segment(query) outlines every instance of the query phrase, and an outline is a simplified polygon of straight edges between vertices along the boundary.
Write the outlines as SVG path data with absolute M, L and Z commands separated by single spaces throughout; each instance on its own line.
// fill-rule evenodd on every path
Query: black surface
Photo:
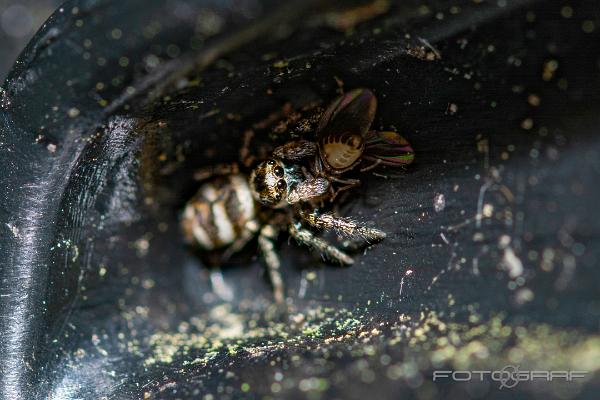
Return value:
M 215 397 L 356 398 L 442 397 L 544 398 L 548 396 L 594 398 L 599 366 L 598 228 L 599 126 L 600 14 L 594 1 L 571 2 L 572 17 L 560 1 L 512 1 L 506 4 L 432 1 L 408 1 L 348 32 L 339 32 L 324 22 L 332 9 L 285 3 L 285 9 L 271 10 L 266 3 L 91 1 L 69 3 L 36 36 L 4 84 L 0 114 L 0 155 L 2 284 L 0 302 L 2 398 L 192 398 L 208 394 Z M 241 256 L 222 273 L 233 298 L 211 288 L 209 273 L 182 243 L 177 224 L 178 210 L 195 189 L 191 171 L 204 164 L 236 159 L 242 132 L 291 101 L 297 108 L 316 100 L 325 104 L 336 96 L 337 78 L 346 88 L 369 87 L 379 99 L 376 128 L 397 128 L 414 146 L 417 162 L 405 171 L 379 170 L 389 178 L 366 174 L 359 195 L 343 206 L 342 213 L 372 222 L 389 233 L 388 239 L 358 256 L 352 268 L 331 267 L 284 239 L 281 246 L 289 305 L 287 317 L 271 310 L 271 293 L 259 261 Z M 466 384 L 432 383 L 432 369 L 497 369 L 516 363 L 524 369 L 589 369 L 585 384 L 535 383 L 499 390 L 496 383 Z M 413 55 L 424 39 L 438 50 L 442 59 L 427 61 Z M 176 55 L 150 72 L 143 66 L 151 53 L 167 60 Z M 190 40 L 191 34 L 221 26 L 214 36 Z M 267 130 L 256 129 L 258 144 L 273 145 Z M 523 274 L 512 278 L 506 265 L 515 265 L 522 262 Z M 434 198 L 443 193 L 446 208 L 434 211 Z M 222 25 L 197 25 L 221 18 Z M 304 7 L 312 13 L 297 18 Z

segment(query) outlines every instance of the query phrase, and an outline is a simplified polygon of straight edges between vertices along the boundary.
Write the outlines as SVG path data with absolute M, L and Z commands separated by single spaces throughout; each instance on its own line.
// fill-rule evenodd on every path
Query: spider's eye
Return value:
M 284 190 L 286 188 L 286 184 L 285 180 L 279 180 L 277 183 L 277 188 L 281 190 Z
M 273 160 L 270 160 L 266 163 L 271 166 L 272 166 L 276 164 L 277 163 Z
M 280 201 L 282 197 L 281 193 L 278 193 L 274 196 L 276 201 Z
M 283 177 L 284 173 L 284 171 L 282 167 L 279 166 L 274 169 L 274 174 L 278 177 Z

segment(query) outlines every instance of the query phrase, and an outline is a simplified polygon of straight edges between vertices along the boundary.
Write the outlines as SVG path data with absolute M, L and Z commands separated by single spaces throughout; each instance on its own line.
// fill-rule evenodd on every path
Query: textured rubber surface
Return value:
M 514 1 L 490 4 L 467 1 L 408 1 L 343 33 L 331 27 L 346 14 L 289 1 L 283 10 L 251 1 L 229 10 L 230 2 L 152 2 L 74 1 L 55 14 L 24 52 L 4 84 L 0 100 L 0 232 L 0 355 L 1 399 L 54 398 L 196 398 L 209 393 L 216 398 L 344 398 L 453 397 L 534 398 L 551 396 L 593 398 L 600 366 L 598 241 L 599 237 L 600 107 L 600 12 L 594 2 Z M 384 242 L 358 254 L 352 268 L 330 266 L 282 237 L 280 246 L 289 304 L 286 313 L 271 308 L 271 292 L 253 244 L 220 273 L 203 268 L 200 257 L 184 247 L 176 219 L 182 206 L 196 188 L 192 171 L 205 164 L 236 160 L 244 130 L 254 127 L 258 146 L 277 142 L 258 123 L 290 102 L 296 110 L 314 101 L 325 105 L 335 97 L 340 80 L 346 89 L 369 87 L 379 99 L 376 129 L 397 129 L 414 147 L 417 161 L 406 170 L 384 169 L 363 175 L 361 189 L 341 206 L 341 213 L 371 222 L 389 235 Z M 497 382 L 470 383 L 432 382 L 433 369 L 501 369 L 508 364 L 525 369 L 573 369 L 589 371 L 587 381 L 568 384 L 520 383 L 516 388 L 499 390 Z

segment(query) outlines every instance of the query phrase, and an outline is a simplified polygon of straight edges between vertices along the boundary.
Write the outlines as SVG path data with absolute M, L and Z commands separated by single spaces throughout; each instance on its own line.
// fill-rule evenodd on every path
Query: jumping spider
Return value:
M 221 263 L 240 250 L 254 237 L 258 235 L 258 243 L 265 260 L 276 302 L 281 303 L 284 299 L 284 289 L 279 269 L 281 264 L 273 242 L 284 229 L 299 242 L 317 250 L 329 260 L 345 265 L 353 264 L 353 258 L 316 235 L 307 226 L 320 230 L 332 230 L 341 235 L 370 242 L 380 241 L 387 236 L 383 231 L 369 227 L 350 218 L 339 217 L 327 212 L 321 212 L 318 207 L 324 200 L 333 200 L 338 192 L 358 184 L 359 180 L 347 180 L 340 177 L 342 173 L 353 168 L 364 159 L 375 161 L 372 166 L 382 163 L 390 165 L 407 164 L 393 160 L 402 157 L 412 160 L 412 150 L 403 138 L 392 132 L 390 141 L 385 141 L 385 132 L 368 132 L 375 113 L 376 97 L 367 89 L 356 89 L 337 99 L 324 113 L 317 130 L 318 142 L 302 140 L 287 143 L 275 149 L 271 158 L 261 162 L 247 175 L 241 173 L 236 165 L 217 165 L 199 171 L 195 177 L 203 182 L 197 193 L 188 201 L 183 212 L 182 227 L 186 241 L 206 251 L 222 249 Z M 247 140 L 240 152 L 242 165 L 247 165 L 249 154 Z M 333 188 L 334 182 L 346 185 L 337 190 Z

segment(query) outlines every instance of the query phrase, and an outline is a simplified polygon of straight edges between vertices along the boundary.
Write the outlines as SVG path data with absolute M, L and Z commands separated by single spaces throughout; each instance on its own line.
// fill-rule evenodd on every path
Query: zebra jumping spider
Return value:
M 332 230 L 342 236 L 363 240 L 369 243 L 379 241 L 387 236 L 382 230 L 369 227 L 350 218 L 336 216 L 330 212 L 321 212 L 318 206 L 326 200 L 333 200 L 339 191 L 356 185 L 359 181 L 342 179 L 340 175 L 356 166 L 362 159 L 373 160 L 375 164 L 395 165 L 386 159 L 408 155 L 412 157 L 412 149 L 403 138 L 392 132 L 391 142 L 382 142 L 383 132 L 370 133 L 369 129 L 375 115 L 376 99 L 368 89 L 357 89 L 337 99 L 324 113 L 317 130 L 318 142 L 302 140 L 287 143 L 275 149 L 270 159 L 262 161 L 248 174 L 241 173 L 236 164 L 221 164 L 201 170 L 196 175 L 202 184 L 196 194 L 187 202 L 182 215 L 181 224 L 186 242 L 206 251 L 221 250 L 220 262 L 224 262 L 256 236 L 264 259 L 277 303 L 285 301 L 284 286 L 280 272 L 280 260 L 274 245 L 279 233 L 285 231 L 300 243 L 316 250 L 325 258 L 343 265 L 353 264 L 352 257 L 315 234 L 314 230 Z M 247 165 L 249 151 L 245 147 L 240 151 L 242 165 Z M 332 186 L 339 183 L 346 185 L 336 191 Z M 376 143 L 374 152 L 368 143 Z

